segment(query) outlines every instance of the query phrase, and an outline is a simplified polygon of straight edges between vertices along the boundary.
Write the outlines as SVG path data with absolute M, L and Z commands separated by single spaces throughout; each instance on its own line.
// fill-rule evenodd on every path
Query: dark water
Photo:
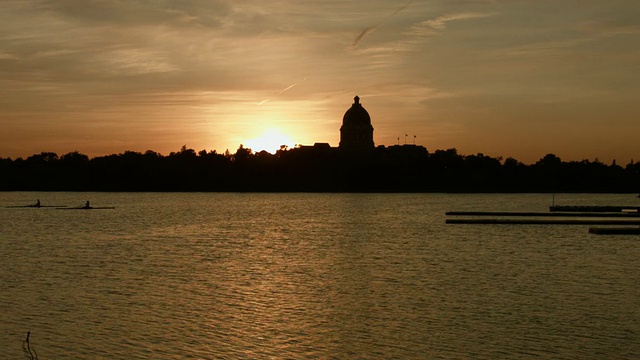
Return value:
M 0 359 L 21 359 L 21 344 L 28 329 L 40 359 L 329 359 L 624 359 L 640 358 L 640 236 L 591 236 L 585 226 L 505 225 L 445 225 L 445 210 L 500 210 L 547 211 L 552 195 L 342 194 L 116 194 L 94 193 L 0 193 Z M 560 195 L 554 201 L 561 204 L 637 205 L 640 201 L 632 195 Z M 93 206 L 116 206 L 114 210 L 64 211 L 47 208 L 7 208 L 3 206 L 32 203 L 38 198 L 45 204 L 78 206 L 90 199 Z

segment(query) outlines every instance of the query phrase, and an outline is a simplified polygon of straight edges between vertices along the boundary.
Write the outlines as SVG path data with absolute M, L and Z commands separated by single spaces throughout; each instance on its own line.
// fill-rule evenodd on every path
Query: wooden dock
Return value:
M 445 213 L 447 217 L 445 224 L 465 224 L 510 225 L 607 225 L 611 227 L 595 227 L 589 228 L 589 233 L 601 235 L 640 235 L 640 207 L 624 206 L 553 206 L 549 212 L 487 211 L 451 211 Z
M 618 218 L 636 218 L 640 217 L 640 213 L 636 212 L 511 212 L 489 211 L 490 212 L 482 211 L 452 211 L 444 213 L 448 216 L 470 216 L 487 217 L 491 216 L 496 217 L 504 217 L 508 216 L 515 217 L 600 217 L 609 218 L 613 217 Z
M 543 219 L 521 218 L 457 218 L 455 219 L 446 219 L 446 224 L 496 224 L 519 225 L 627 225 L 640 226 L 640 220 L 603 219 Z
M 601 227 L 594 227 L 589 229 L 589 233 L 600 235 L 640 235 L 640 227 L 609 227 L 605 228 Z
M 640 206 L 620 205 L 622 206 L 596 206 L 598 205 L 590 206 L 564 205 L 555 205 L 550 207 L 550 211 L 553 212 L 640 212 Z

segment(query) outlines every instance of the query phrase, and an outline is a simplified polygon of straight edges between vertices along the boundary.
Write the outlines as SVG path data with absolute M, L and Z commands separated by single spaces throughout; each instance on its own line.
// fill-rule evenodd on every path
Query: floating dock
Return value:
M 516 217 L 600 217 L 609 218 L 613 217 L 618 218 L 635 218 L 640 217 L 640 212 L 503 212 L 495 211 L 491 212 L 479 211 L 452 211 L 444 213 L 448 216 L 475 216 L 484 217 L 488 216 L 501 217 L 505 217 L 509 216 Z
M 550 212 L 487 211 L 451 211 L 444 214 L 455 217 L 445 219 L 445 224 L 468 224 L 511 225 L 619 225 L 628 227 L 597 227 L 589 228 L 589 233 L 605 235 L 627 235 L 640 234 L 640 206 L 572 206 L 550 206 Z
M 625 227 L 624 228 L 618 227 L 607 228 L 597 227 L 589 228 L 589 233 L 600 235 L 640 235 L 640 227 L 631 227 L 633 228 Z
M 629 206 L 625 205 L 617 206 L 601 206 L 593 205 L 595 206 L 561 205 L 550 206 L 550 211 L 553 212 L 640 212 L 640 206 Z
M 631 225 L 640 226 L 640 220 L 603 219 L 543 219 L 521 218 L 517 219 L 507 218 L 465 218 L 459 219 L 446 219 L 446 224 L 497 224 L 520 225 Z

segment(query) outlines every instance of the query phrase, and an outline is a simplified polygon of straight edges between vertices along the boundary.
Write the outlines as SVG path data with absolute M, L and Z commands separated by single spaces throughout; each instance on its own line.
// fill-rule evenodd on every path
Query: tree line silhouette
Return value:
M 491 157 L 480 153 L 473 155 L 460 155 L 456 149 L 440 150 L 430 153 L 424 147 L 407 145 L 376 148 L 369 152 L 353 153 L 326 146 L 308 146 L 289 149 L 285 147 L 273 154 L 263 151 L 257 153 L 240 145 L 236 152 L 196 151 L 185 146 L 167 156 L 149 150 L 144 153 L 129 151 L 119 154 L 91 158 L 76 151 L 59 156 L 55 153 L 45 152 L 22 159 L 0 158 L 0 191 L 126 191 L 297 192 L 596 192 L 629 193 L 639 191 L 640 164 L 633 161 L 623 167 L 614 163 L 607 165 L 597 160 L 563 161 L 554 154 L 547 154 L 534 164 L 526 165 L 513 158 Z

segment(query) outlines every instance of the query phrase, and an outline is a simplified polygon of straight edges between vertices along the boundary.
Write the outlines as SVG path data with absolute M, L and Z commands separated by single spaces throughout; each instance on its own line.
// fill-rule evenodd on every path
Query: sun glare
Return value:
M 274 155 L 276 151 L 280 149 L 283 144 L 290 148 L 294 145 L 290 137 L 282 133 L 278 129 L 272 128 L 266 130 L 260 137 L 252 139 L 247 140 L 244 145 L 245 148 L 250 148 L 256 153 L 264 150 Z

